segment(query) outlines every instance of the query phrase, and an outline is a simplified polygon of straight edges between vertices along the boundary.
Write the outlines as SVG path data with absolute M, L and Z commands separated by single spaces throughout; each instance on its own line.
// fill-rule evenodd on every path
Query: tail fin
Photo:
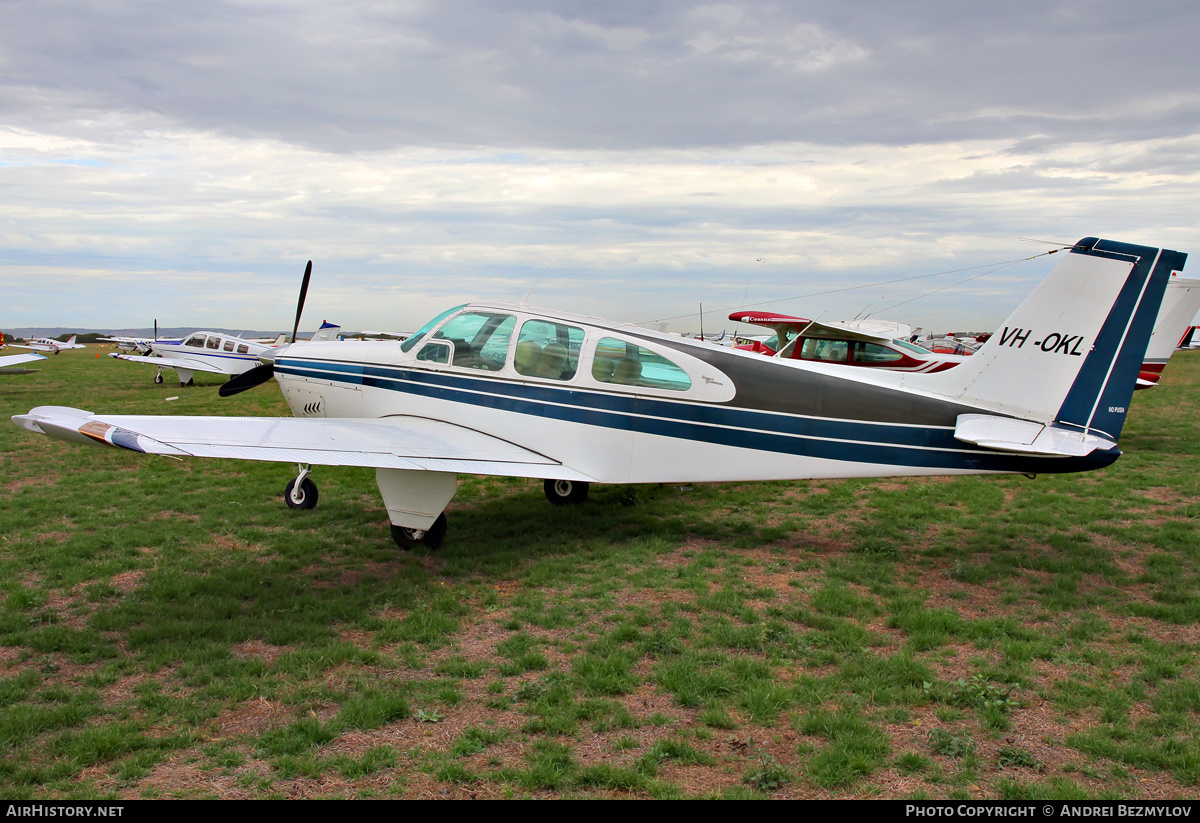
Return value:
M 1178 252 L 1085 237 L 967 362 L 939 374 L 929 375 L 925 386 L 963 403 L 1010 416 L 1103 437 L 1115 442 L 1119 435 L 1171 272 L 1182 270 L 1188 255 Z
M 316 342 L 319 341 L 332 341 L 338 339 L 338 333 L 341 327 L 338 325 L 323 321 L 318 331 L 311 336 L 310 341 Z
M 1186 334 L 1190 323 L 1200 308 L 1200 280 L 1173 276 L 1170 280 L 1150 339 L 1139 376 L 1139 387 L 1156 384 L 1182 335 Z
M 69 346 L 70 346 L 75 344 L 77 335 L 73 335 L 64 343 Z

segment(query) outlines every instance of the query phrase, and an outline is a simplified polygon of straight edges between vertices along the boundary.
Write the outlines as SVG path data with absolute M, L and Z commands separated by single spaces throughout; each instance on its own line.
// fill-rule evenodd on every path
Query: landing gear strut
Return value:
M 318 491 L 316 486 L 309 476 L 311 470 L 309 465 L 300 464 L 298 476 L 288 483 L 284 491 L 284 500 L 287 506 L 292 509 L 312 510 L 318 503 Z

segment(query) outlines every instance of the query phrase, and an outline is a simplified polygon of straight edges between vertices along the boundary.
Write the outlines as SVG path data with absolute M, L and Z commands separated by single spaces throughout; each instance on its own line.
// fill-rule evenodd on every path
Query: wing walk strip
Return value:
M 425 375 L 430 380 L 413 379 L 415 372 L 349 363 L 301 362 L 288 358 L 275 365 L 278 371 L 336 383 L 373 386 L 397 391 L 438 396 L 479 406 L 463 396 L 491 399 L 493 407 L 507 405 L 516 413 L 532 414 L 517 406 L 544 410 L 539 416 L 553 416 L 611 428 L 630 429 L 632 420 L 650 424 L 641 430 L 662 436 L 700 440 L 756 450 L 796 454 L 844 461 L 962 468 L 964 459 L 985 462 L 998 471 L 1029 471 L 1033 465 L 1047 472 L 1046 461 L 1072 461 L 1077 458 L 1010 452 L 967 445 L 953 440 L 954 427 L 842 420 L 680 403 L 656 397 L 629 396 L 624 398 L 684 413 L 679 416 L 603 408 L 583 402 L 573 403 L 517 396 L 473 387 L 481 381 L 460 375 Z M 787 422 L 871 429 L 877 439 L 865 439 L 781 430 L 776 426 Z M 762 426 L 742 425 L 687 418 L 687 412 L 695 409 L 764 421 Z M 898 437 L 902 432 L 917 440 L 941 440 L 947 443 L 880 441 L 879 433 Z M 537 385 L 544 395 L 565 390 Z M 587 389 L 567 389 L 574 394 L 593 396 Z M 545 415 L 545 409 L 558 409 L 566 414 Z M 463 385 L 437 385 L 436 379 Z M 527 384 L 513 383 L 517 387 L 528 388 Z M 809 450 L 795 448 L 803 443 Z M 1015 458 L 1021 465 L 1010 465 Z

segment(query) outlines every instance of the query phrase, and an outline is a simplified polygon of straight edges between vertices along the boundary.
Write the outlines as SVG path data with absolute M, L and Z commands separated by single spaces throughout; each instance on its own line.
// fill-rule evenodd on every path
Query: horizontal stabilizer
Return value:
M 1046 425 L 1032 421 L 990 415 L 972 414 L 958 415 L 954 438 L 992 450 L 1075 457 L 1085 456 L 1096 450 L 1107 451 L 1116 447 L 1116 443 L 1108 438 L 1051 425 Z

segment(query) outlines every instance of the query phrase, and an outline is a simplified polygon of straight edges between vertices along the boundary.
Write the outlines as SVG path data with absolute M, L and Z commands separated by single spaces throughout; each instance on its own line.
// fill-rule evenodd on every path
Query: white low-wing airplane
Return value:
M 15 348 L 21 348 L 36 351 L 44 351 L 57 354 L 62 350 L 87 348 L 84 344 L 76 343 L 77 335 L 73 335 L 65 342 L 47 338 L 36 338 L 29 340 L 27 345 L 7 344 Z
M 318 500 L 310 465 L 373 466 L 397 544 L 438 546 L 446 533 L 444 509 L 455 493 L 458 473 L 541 478 L 552 503 L 582 501 L 590 483 L 649 483 L 1082 471 L 1112 464 L 1138 370 L 1171 272 L 1183 269 L 1187 254 L 1085 237 L 974 356 L 947 372 L 917 373 L 857 368 L 843 364 L 765 357 L 584 316 L 492 303 L 469 304 L 441 313 L 405 342 L 304 344 L 273 351 L 273 361 L 224 385 L 228 395 L 276 377 L 295 418 L 255 418 L 105 415 L 64 407 L 40 407 L 12 419 L 26 429 L 68 441 L 104 444 L 144 453 L 300 463 L 299 475 L 286 486 L 285 500 L 292 508 L 311 508 Z
M 163 382 L 162 371 L 168 369 L 176 371 L 182 386 L 193 385 L 194 372 L 201 372 L 237 376 L 261 365 L 260 357 L 287 341 L 286 335 L 281 334 L 278 339 L 268 342 L 249 340 L 231 335 L 209 331 L 198 331 L 184 337 L 175 339 L 103 338 L 122 347 L 133 346 L 145 354 L 126 354 L 113 352 L 108 355 L 115 359 L 154 365 L 159 367 L 154 379 L 157 384 Z M 339 326 L 323 322 L 321 329 L 313 335 L 312 340 L 336 340 Z

